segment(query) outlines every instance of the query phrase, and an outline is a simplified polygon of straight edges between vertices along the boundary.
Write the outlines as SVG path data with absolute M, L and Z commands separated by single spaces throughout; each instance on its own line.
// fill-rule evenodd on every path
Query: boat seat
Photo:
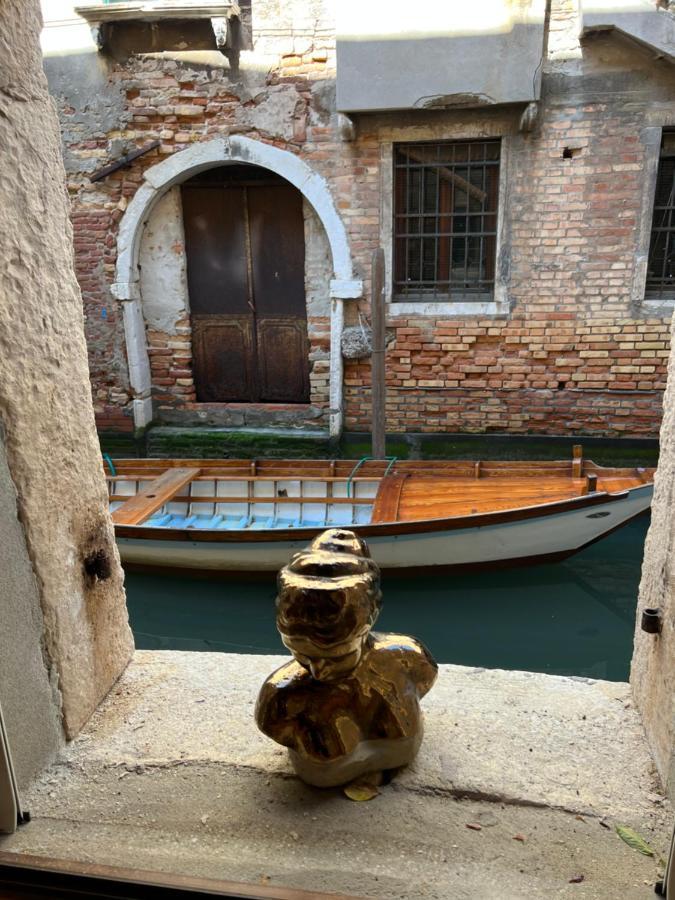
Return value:
M 273 526 L 274 517 L 264 517 L 266 518 L 253 519 L 248 526 L 248 530 L 264 530 L 272 528 Z

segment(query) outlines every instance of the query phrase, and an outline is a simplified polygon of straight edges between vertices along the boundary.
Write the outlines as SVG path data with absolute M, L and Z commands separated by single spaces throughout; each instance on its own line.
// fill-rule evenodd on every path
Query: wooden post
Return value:
M 578 444 L 573 446 L 572 476 L 575 478 L 581 478 L 583 471 L 583 450 L 582 445 Z
M 371 380 L 372 390 L 372 456 L 377 459 L 386 457 L 386 434 L 385 407 L 386 395 L 385 372 L 385 314 L 384 291 L 384 251 L 379 247 L 372 256 L 371 307 L 372 333 Z

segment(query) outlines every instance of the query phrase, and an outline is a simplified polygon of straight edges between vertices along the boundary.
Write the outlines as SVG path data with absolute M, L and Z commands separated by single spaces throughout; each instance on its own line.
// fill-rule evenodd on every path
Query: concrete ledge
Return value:
M 625 823 L 639 830 L 663 854 L 668 843 L 669 809 L 660 792 L 639 720 L 625 684 L 443 665 L 437 684 L 425 700 L 426 737 L 418 760 L 369 804 L 350 803 L 338 792 L 307 788 L 293 776 L 284 751 L 257 731 L 251 715 L 261 681 L 284 657 L 145 651 L 136 653 L 134 661 L 84 731 L 36 785 L 28 799 L 34 822 L 0 845 L 4 849 L 190 873 L 336 890 L 372 897 L 500 898 L 546 896 L 648 898 L 656 864 L 621 842 L 611 826 Z M 584 874 L 585 889 L 568 882 L 576 874 Z

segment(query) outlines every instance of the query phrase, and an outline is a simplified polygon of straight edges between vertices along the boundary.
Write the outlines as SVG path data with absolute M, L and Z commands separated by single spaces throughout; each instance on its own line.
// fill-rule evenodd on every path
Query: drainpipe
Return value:
M 363 294 L 363 282 L 358 279 L 333 279 L 330 283 L 330 298 L 331 306 L 330 329 L 330 364 L 329 387 L 329 433 L 332 440 L 338 441 L 342 434 L 344 421 L 343 398 L 343 379 L 344 367 L 341 344 L 344 322 L 344 301 L 359 299 Z

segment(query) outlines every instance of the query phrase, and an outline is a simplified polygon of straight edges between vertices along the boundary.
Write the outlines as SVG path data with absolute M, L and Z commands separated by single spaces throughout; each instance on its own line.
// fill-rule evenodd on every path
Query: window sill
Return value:
M 25 799 L 34 814 L 30 826 L 3 841 L 3 849 L 23 854 L 45 854 L 67 860 L 90 859 L 97 863 L 258 882 L 254 896 L 283 897 L 280 881 L 341 892 L 355 883 L 344 854 L 333 838 L 337 813 L 351 846 L 359 847 L 359 893 L 382 897 L 388 889 L 375 877 L 379 866 L 392 872 L 399 866 L 401 847 L 420 864 L 397 875 L 397 894 L 419 897 L 418 884 L 423 878 L 434 893 L 448 897 L 464 893 L 466 871 L 481 874 L 493 856 L 484 841 L 468 840 L 459 851 L 462 871 L 451 880 L 441 844 L 429 850 L 428 833 L 462 832 L 477 814 L 475 801 L 447 802 L 448 792 L 512 798 L 511 816 L 527 806 L 536 806 L 536 819 L 525 815 L 517 830 L 537 827 L 564 840 L 566 848 L 578 845 L 578 824 L 568 812 L 639 821 L 653 810 L 649 750 L 635 710 L 628 705 L 629 685 L 581 681 L 542 674 L 481 670 L 441 664 L 437 683 L 424 700 L 426 731 L 420 756 L 376 801 L 379 810 L 397 802 L 412 813 L 396 822 L 396 841 L 374 839 L 371 821 L 359 806 L 342 799 L 337 792 L 303 787 L 293 775 L 286 752 L 258 731 L 251 713 L 263 678 L 291 657 L 162 650 L 138 652 L 82 733 L 64 749 L 64 757 L 35 781 Z M 515 882 L 519 896 L 541 896 L 552 879 L 561 884 L 571 876 L 568 861 L 553 859 L 558 868 L 533 884 L 532 873 Z M 596 880 L 600 896 L 622 896 L 621 886 L 637 879 L 631 864 L 620 880 L 612 872 Z M 183 647 L 229 648 L 225 627 L 219 636 L 206 629 Z M 505 867 L 515 873 L 522 860 L 522 844 L 504 841 Z M 532 715 L 508 704 L 513 695 L 525 697 L 524 709 L 549 710 L 549 729 L 542 735 L 542 714 Z M 449 734 L 448 697 L 462 724 L 462 741 Z M 595 774 L 609 757 L 614 761 L 612 777 L 600 781 Z M 561 762 L 559 747 L 575 745 L 575 760 Z M 481 809 L 493 819 L 501 814 L 499 804 L 483 802 Z M 514 762 L 509 766 L 494 765 L 494 746 Z M 600 838 L 587 857 L 609 852 Z M 181 853 L 166 851 L 176 846 L 176 823 L 180 823 Z M 260 888 L 260 873 L 272 873 L 272 883 Z M 665 825 L 656 830 L 657 845 L 666 840 Z M 486 716 L 492 724 L 488 740 L 485 727 Z M 451 766 L 447 746 L 453 740 Z
M 462 299 L 455 301 L 415 301 L 409 302 L 393 300 L 388 303 L 388 311 L 390 316 L 433 316 L 446 318 L 451 317 L 477 317 L 503 316 L 507 315 L 508 310 L 504 304 L 494 300 L 483 299 L 477 300 Z
M 93 25 L 110 22 L 133 21 L 155 22 L 165 19 L 199 19 L 219 17 L 227 17 L 232 11 L 232 0 L 224 2 L 206 2 L 198 4 L 189 2 L 178 4 L 164 0 L 150 0 L 150 2 L 133 2 L 112 4 L 108 5 L 100 2 L 82 4 L 75 7 L 75 12 Z
M 675 293 L 658 297 L 656 296 L 645 296 L 640 306 L 642 312 L 658 315 L 663 314 L 671 314 L 675 308 Z

